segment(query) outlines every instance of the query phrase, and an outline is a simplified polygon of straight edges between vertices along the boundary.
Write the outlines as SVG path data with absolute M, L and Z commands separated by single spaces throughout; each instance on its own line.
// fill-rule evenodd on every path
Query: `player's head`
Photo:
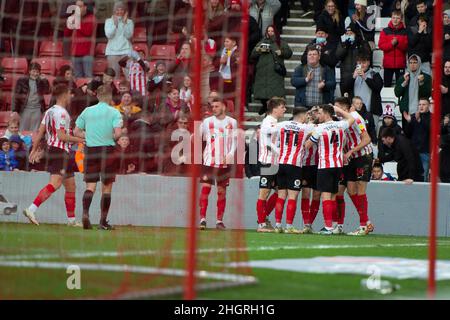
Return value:
M 297 122 L 304 123 L 305 123 L 307 119 L 307 115 L 308 109 L 304 107 L 295 107 L 293 111 L 293 120 Z
M 214 98 L 212 101 L 211 108 L 212 106 L 212 112 L 214 116 L 219 117 L 225 115 L 226 110 L 226 106 L 222 99 L 216 98 Z
M 319 123 L 318 116 L 318 106 L 313 106 L 308 112 L 307 114 L 308 118 L 308 122 L 310 123 L 317 124 Z
M 283 117 L 285 112 L 286 112 L 286 102 L 283 98 L 279 97 L 272 97 L 267 103 L 267 114 L 271 115 L 277 119 L 279 119 Z
M 56 99 L 56 104 L 57 104 L 63 107 L 67 107 L 70 103 L 71 99 L 71 95 L 70 88 L 65 84 L 61 83 L 53 87 L 52 93 L 53 95 Z
M 346 97 L 337 97 L 335 100 L 335 105 L 343 110 L 348 112 L 350 110 L 351 104 L 350 100 Z
M 393 144 L 395 140 L 395 137 L 396 135 L 394 130 L 395 129 L 387 127 L 389 128 L 384 128 L 381 134 L 381 137 L 383 144 L 389 147 L 391 147 Z
M 384 172 L 382 164 L 378 162 L 375 162 L 372 169 L 372 179 L 375 180 L 381 180 Z
M 333 120 L 333 116 L 335 115 L 333 106 L 329 104 L 322 104 L 324 105 L 320 105 L 318 111 L 318 117 L 319 123 L 322 123 L 327 122 Z
M 100 103 L 101 102 L 111 104 L 112 98 L 112 90 L 110 87 L 103 85 L 97 89 L 97 97 Z

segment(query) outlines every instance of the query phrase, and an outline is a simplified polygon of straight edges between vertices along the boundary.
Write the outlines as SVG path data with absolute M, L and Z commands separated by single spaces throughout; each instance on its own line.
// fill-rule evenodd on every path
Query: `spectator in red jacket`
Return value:
M 406 55 L 408 47 L 408 40 L 407 31 L 402 21 L 402 11 L 394 10 L 391 16 L 391 20 L 388 25 L 388 27 L 383 29 L 380 34 L 379 47 L 384 53 L 383 61 L 384 75 L 384 87 L 391 87 L 394 73 L 397 81 L 403 73 L 406 66 Z
M 92 78 L 92 73 L 93 55 L 94 51 L 96 23 L 95 16 L 87 9 L 86 1 L 78 0 L 75 4 L 80 8 L 81 20 L 78 26 L 74 15 L 69 16 L 67 26 L 64 32 L 64 37 L 72 37 L 72 46 L 71 50 L 72 60 L 76 77 L 83 77 Z

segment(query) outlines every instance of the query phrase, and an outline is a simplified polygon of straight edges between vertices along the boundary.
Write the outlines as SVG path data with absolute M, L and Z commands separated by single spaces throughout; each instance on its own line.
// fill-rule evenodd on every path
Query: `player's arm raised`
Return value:
M 334 106 L 334 110 L 337 115 L 343 117 L 348 122 L 348 126 L 351 127 L 355 121 L 355 120 L 351 114 L 347 112 L 336 106 Z

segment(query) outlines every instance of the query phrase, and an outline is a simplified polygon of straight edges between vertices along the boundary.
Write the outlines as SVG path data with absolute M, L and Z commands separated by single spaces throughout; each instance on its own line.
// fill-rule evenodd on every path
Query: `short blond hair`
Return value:
M 97 99 L 102 102 L 111 103 L 112 97 L 112 89 L 106 86 L 102 85 L 97 90 Z

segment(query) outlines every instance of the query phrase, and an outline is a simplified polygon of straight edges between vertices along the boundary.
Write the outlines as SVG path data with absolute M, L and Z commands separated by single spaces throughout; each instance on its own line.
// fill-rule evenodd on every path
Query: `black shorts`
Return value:
M 293 165 L 288 165 L 280 164 L 277 176 L 277 182 L 278 188 L 283 190 L 287 189 L 295 191 L 300 191 L 302 186 L 301 179 L 301 168 Z
M 339 185 L 341 185 L 346 187 L 347 186 L 349 170 L 348 169 L 349 167 L 350 166 L 346 165 L 342 168 L 339 180 Z
M 308 166 L 302 167 L 302 184 L 303 188 L 310 188 L 316 190 L 317 190 L 317 174 L 318 168 L 315 164 L 315 166 Z
M 224 168 L 219 168 L 202 165 L 201 172 L 200 182 L 205 183 L 212 185 L 215 185 L 223 187 L 227 187 L 229 184 L 230 173 L 231 169 L 230 167 Z
M 347 180 L 352 182 L 361 181 L 369 182 L 371 177 L 373 157 L 371 153 L 370 155 L 366 155 L 361 157 L 351 159 L 349 163 L 348 168 Z
M 277 172 L 271 175 L 264 175 L 264 168 L 269 168 L 271 167 L 270 163 L 269 165 L 263 163 L 260 167 L 261 171 L 259 187 L 261 189 L 275 189 L 277 186 L 277 175 L 279 170 L 279 166 L 275 166 L 277 167 L 272 169 Z
M 103 184 L 109 184 L 115 181 L 115 177 L 118 170 L 118 163 L 114 147 L 110 146 L 103 146 L 99 147 L 85 147 L 84 169 L 84 181 L 88 183 L 92 183 L 97 182 L 101 180 Z
M 328 168 L 324 169 L 318 169 L 317 180 L 317 190 L 322 192 L 326 192 L 334 194 L 338 193 L 339 185 L 339 181 L 341 176 L 342 168 Z
M 60 148 L 49 146 L 46 159 L 47 163 L 47 171 L 52 175 L 61 175 L 65 178 L 69 178 L 74 176 L 74 172 L 79 172 L 75 161 L 74 152 L 68 152 Z

